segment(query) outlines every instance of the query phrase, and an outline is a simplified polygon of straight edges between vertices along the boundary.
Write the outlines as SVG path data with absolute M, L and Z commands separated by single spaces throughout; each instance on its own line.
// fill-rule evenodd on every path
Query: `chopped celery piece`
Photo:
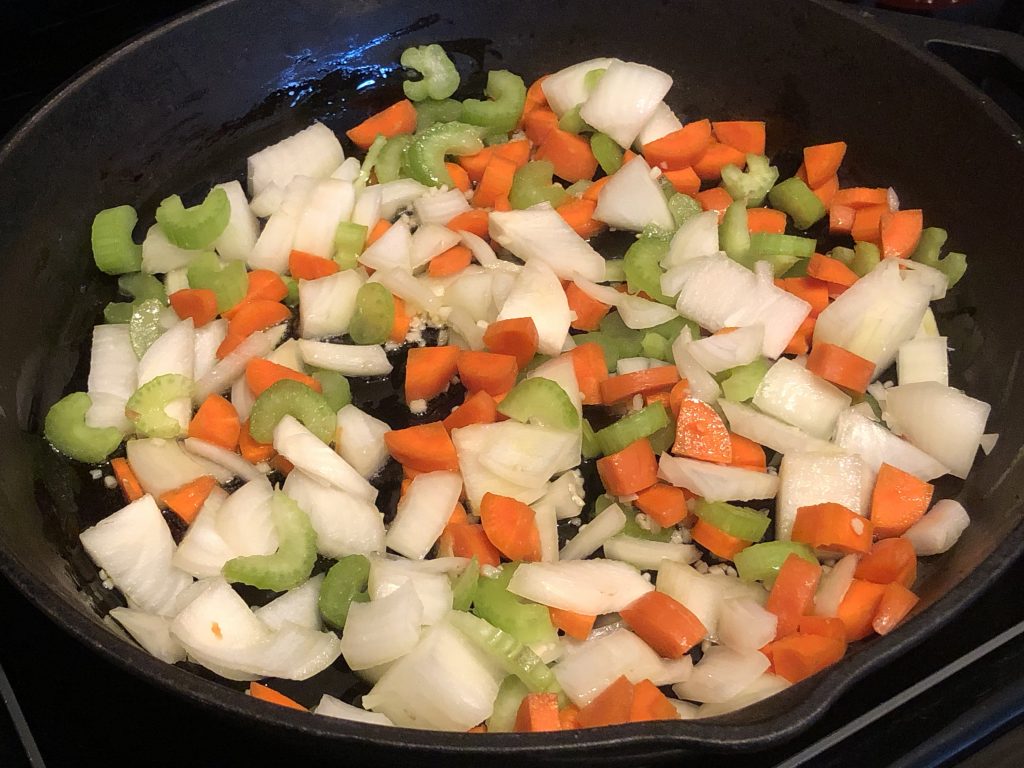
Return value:
M 617 502 L 610 496 L 606 494 L 601 494 L 595 499 L 594 503 L 593 516 L 596 516 L 613 504 Z M 622 507 L 627 514 L 627 518 L 634 514 L 632 506 L 627 503 L 620 503 L 620 507 Z
M 654 238 L 657 237 L 671 239 L 676 229 L 666 229 L 654 224 L 647 224 L 641 232 L 641 236 Z M 668 194 L 666 194 L 666 201 L 672 193 L 670 189 Z
M 461 119 L 465 123 L 487 128 L 490 133 L 508 133 L 516 128 L 524 107 L 527 89 L 521 77 L 505 70 L 491 70 L 488 75 L 484 94 L 488 100 L 467 99 L 463 101 Z
M 233 308 L 246 296 L 248 289 L 248 278 L 244 262 L 235 260 L 226 263 L 221 261 L 214 252 L 204 252 L 192 260 L 188 266 L 187 274 L 190 288 L 209 289 L 216 295 L 218 313 L 223 313 Z
M 335 371 L 325 370 L 316 370 L 311 375 L 321 386 L 322 393 L 331 409 L 336 412 L 345 406 L 351 403 L 351 388 L 347 379 L 341 374 Z
M 484 144 L 489 147 L 504 144 L 509 141 L 509 135 L 506 133 L 486 133 L 483 138 Z
M 182 434 L 182 428 L 178 420 L 168 415 L 164 410 L 172 401 L 192 397 L 193 380 L 179 374 L 165 374 L 156 377 L 139 387 L 128 400 L 125 406 L 125 413 L 132 422 L 139 433 L 148 437 L 175 438 Z
M 378 183 L 386 183 L 397 180 L 401 177 L 405 151 L 412 139 L 408 134 L 399 134 L 388 139 L 378 156 L 374 169 Z
M 336 427 L 336 412 L 332 410 L 325 397 L 305 384 L 293 380 L 283 379 L 270 386 L 256 398 L 251 411 L 249 423 L 250 432 L 254 440 L 261 443 L 272 443 L 274 428 L 285 415 L 291 415 L 303 424 L 323 442 L 329 444 L 333 438 Z
M 615 339 L 620 346 L 618 357 L 635 357 L 640 355 L 642 351 L 641 343 L 642 333 L 626 326 L 618 313 L 613 311 L 608 313 L 601 321 L 599 325 L 599 330 Z
M 652 528 L 646 528 L 640 525 L 636 519 L 636 511 L 632 506 L 622 504 L 623 510 L 626 514 L 626 524 L 623 529 L 622 534 L 628 536 L 638 539 L 663 542 L 667 542 L 671 539 L 674 527 L 663 528 L 659 526 L 651 519 Z
M 946 275 L 949 287 L 952 288 L 965 274 L 967 267 L 967 258 L 965 254 L 954 252 L 948 253 L 945 257 L 940 259 L 939 255 L 947 237 L 946 231 L 936 227 L 928 227 L 923 230 L 918 246 L 910 257 L 913 260 L 939 270 Z
M 518 638 L 483 619 L 466 612 L 456 611 L 449 614 L 448 621 L 477 647 L 509 674 L 514 675 L 533 692 L 561 692 L 560 688 L 553 673 L 540 657 Z
M 368 228 L 364 225 L 348 222 L 340 222 L 335 233 L 334 244 L 334 259 L 341 269 L 354 269 L 358 264 L 358 257 L 363 251 L 368 232 Z
M 154 298 L 140 302 L 136 302 L 132 305 L 133 309 L 129 322 L 129 331 L 131 344 L 136 354 L 140 359 L 152 344 L 165 331 L 159 321 L 164 309 L 163 304 Z
M 877 399 L 869 393 L 865 392 L 861 397 L 863 402 L 866 402 L 872 410 L 875 418 L 879 422 L 883 421 L 883 416 L 882 409 Z
M 105 323 L 112 324 L 121 324 L 130 323 L 134 309 L 134 304 L 131 302 L 110 302 L 104 307 L 103 314 Z
M 855 251 L 851 248 L 840 246 L 836 246 L 830 250 L 828 254 L 831 258 L 835 258 L 850 267 L 855 257 Z
M 514 209 L 524 209 L 542 202 L 548 202 L 554 207 L 558 207 L 570 197 L 560 184 L 553 182 L 554 166 L 550 161 L 530 161 L 516 171 L 509 194 L 509 202 Z
M 557 639 L 557 634 L 551 622 L 549 612 L 545 606 L 533 603 L 524 602 L 517 596 L 507 591 L 507 586 L 513 575 L 518 563 L 505 563 L 495 576 L 482 576 L 478 581 L 473 604 L 473 613 L 486 621 L 510 634 L 524 644 L 531 645 L 550 642 Z
M 616 142 L 604 133 L 596 132 L 590 138 L 591 149 L 601 168 L 607 176 L 615 173 L 622 166 L 624 151 Z M 575 112 L 578 116 L 578 106 Z
M 748 227 L 747 207 L 741 199 L 737 199 L 728 206 L 719 227 L 719 238 L 720 246 L 730 258 L 742 265 L 749 267 L 752 265 L 750 258 L 751 252 L 751 234 Z
M 57 451 L 73 459 L 88 463 L 98 463 L 104 461 L 111 453 L 117 449 L 124 437 L 121 431 L 114 427 L 94 428 L 86 424 L 85 417 L 92 403 L 90 396 L 83 392 L 76 392 L 66 396 L 53 405 L 47 413 L 44 423 L 44 434 L 46 438 Z
M 648 437 L 652 450 L 656 456 L 669 451 L 673 444 L 675 439 L 675 424 L 669 424 Z
M 641 235 L 628 249 L 624 255 L 623 264 L 629 292 L 635 294 L 642 291 L 654 300 L 674 307 L 675 301 L 661 291 L 661 279 L 663 272 L 660 262 L 668 252 L 670 239 L 662 237 L 653 237 Z
M 487 733 L 502 733 L 513 732 L 519 708 L 523 700 L 530 691 L 520 679 L 514 675 L 509 675 L 502 681 L 495 699 L 491 716 L 486 721 Z
M 750 542 L 757 542 L 763 537 L 770 523 L 768 515 L 764 513 L 748 508 L 717 501 L 711 502 L 704 499 L 698 499 L 694 513 L 708 524 L 736 538 Z
M 768 260 L 772 264 L 774 274 L 778 277 L 788 278 L 799 277 L 806 277 L 809 264 L 809 259 L 795 259 L 789 256 L 785 257 L 774 256 Z M 785 270 L 780 274 L 779 269 Z
M 605 273 L 604 282 L 622 282 L 626 281 L 626 277 L 624 265 L 624 259 L 608 259 L 605 263 Z
M 699 213 L 703 210 L 699 202 L 691 196 L 678 192 L 673 192 L 668 199 L 668 205 L 676 227 L 679 227 L 688 220 Z
M 367 588 L 370 568 L 369 558 L 360 554 L 352 554 L 339 559 L 326 573 L 320 588 L 318 598 L 319 611 L 325 622 L 332 627 L 339 630 L 343 629 L 352 602 L 368 602 Z
M 94 218 L 91 230 L 91 244 L 95 263 L 100 270 L 107 274 L 116 275 L 134 272 L 141 268 L 142 254 L 142 246 L 133 242 L 132 233 L 138 218 L 135 210 L 131 206 L 124 205 L 102 210 Z
M 288 275 L 282 275 L 281 278 L 285 283 L 288 293 L 283 301 L 288 307 L 293 308 L 297 307 L 299 302 L 298 282 L 295 279 Z
M 605 68 L 596 68 L 587 72 L 584 76 L 584 88 L 587 93 L 591 93 L 603 77 L 608 69 Z
M 172 195 L 162 201 L 156 211 L 156 220 L 170 242 L 181 248 L 195 250 L 208 247 L 227 227 L 230 216 L 230 204 L 225 189 L 216 186 L 207 195 L 202 203 L 189 208 L 185 208 L 179 195 Z
M 356 298 L 356 307 L 348 331 L 353 341 L 360 345 L 383 344 L 388 338 L 395 319 L 395 308 L 394 299 L 390 291 L 382 283 L 366 283 L 359 288 Z
M 417 113 L 417 132 L 422 132 L 436 123 L 442 123 L 455 121 L 459 119 L 463 105 L 456 100 L 450 99 L 436 100 L 428 99 L 418 102 L 414 105 Z
M 455 65 L 441 46 L 437 44 L 408 48 L 401 54 L 400 62 L 403 67 L 415 70 L 421 74 L 422 80 L 406 80 L 403 84 L 403 91 L 410 100 L 418 102 L 428 99 L 440 100 L 449 98 L 459 87 L 460 77 Z
M 736 554 L 733 560 L 740 578 L 745 581 L 762 581 L 766 587 L 771 588 L 782 565 L 789 555 L 794 554 L 814 564 L 819 564 L 811 547 L 805 544 L 791 541 L 771 541 L 749 546 Z
M 767 261 L 772 265 L 776 276 L 780 276 L 786 272 L 800 259 L 809 259 L 813 254 L 817 242 L 813 239 L 783 234 L 756 232 L 749 235 L 750 242 L 749 263 L 752 264 L 758 261 Z
M 162 282 L 152 275 L 140 272 L 121 275 L 118 279 L 119 291 L 135 300 L 142 301 L 153 299 L 160 301 L 162 305 L 167 305 L 168 301 L 167 294 Z
M 582 179 L 575 182 L 565 189 L 566 192 L 570 197 L 581 198 L 586 191 L 593 185 L 592 181 L 586 179 Z
M 785 212 L 792 218 L 795 226 L 804 231 L 826 215 L 825 207 L 805 182 L 795 176 L 776 185 L 768 194 L 768 198 L 772 207 Z
M 756 207 L 761 205 L 778 178 L 779 172 L 776 167 L 770 165 L 767 157 L 748 153 L 746 157 L 747 164 L 745 173 L 736 166 L 731 164 L 724 167 L 721 172 L 723 185 L 733 199 L 737 201 L 744 201 L 747 207 Z
M 856 242 L 854 249 L 854 256 L 849 265 L 852 271 L 856 273 L 859 277 L 863 277 L 872 271 L 880 263 L 881 259 L 880 250 L 875 244 L 867 242 Z
M 643 356 L 672 363 L 671 342 L 663 336 L 653 332 L 649 332 L 644 334 L 641 344 Z
M 684 327 L 688 327 L 694 339 L 699 337 L 700 331 L 699 326 L 691 320 L 681 317 L 677 317 L 646 330 L 649 333 L 655 333 L 664 337 L 671 343 L 676 339 Z
M 512 388 L 498 406 L 498 411 L 504 415 L 522 423 L 532 422 L 543 426 L 565 430 L 577 429 L 580 425 L 580 418 L 573 403 L 563 388 L 553 380 L 538 376 L 523 380 Z
M 223 567 L 223 575 L 230 582 L 239 582 L 261 589 L 282 592 L 298 586 L 308 579 L 316 560 L 316 533 L 306 513 L 290 498 L 280 491 L 275 491 L 271 503 L 271 517 L 280 544 L 273 554 L 244 556 L 231 559 Z
M 603 454 L 609 455 L 622 450 L 637 440 L 651 435 L 669 425 L 670 418 L 663 404 L 659 402 L 655 402 L 622 418 L 597 432 L 596 438 Z
M 388 141 L 386 137 L 382 135 L 378 135 L 371 144 L 366 153 L 360 167 L 360 171 L 355 182 L 355 186 L 357 190 L 363 189 L 369 182 L 378 160 Z
M 559 129 L 573 134 L 577 134 L 589 130 L 590 126 L 580 117 L 580 104 L 564 113 L 558 122 Z
M 477 583 L 480 577 L 480 567 L 475 555 L 463 571 L 454 582 L 452 586 L 453 598 L 453 609 L 459 611 L 468 611 L 472 605 L 476 590 Z
M 744 402 L 752 399 L 759 385 L 770 367 L 768 362 L 762 358 L 744 365 L 729 369 L 723 372 L 720 383 L 725 399 L 734 402 Z
M 596 437 L 596 434 L 588 421 L 585 418 L 582 422 L 582 456 L 586 459 L 592 459 L 601 455 L 601 449 Z
M 481 129 L 463 122 L 436 123 L 422 133 L 416 134 L 406 150 L 406 160 L 410 175 L 417 181 L 429 186 L 441 186 L 454 187 L 454 183 L 445 166 L 445 156 L 450 155 L 465 155 L 474 154 L 482 150 Z

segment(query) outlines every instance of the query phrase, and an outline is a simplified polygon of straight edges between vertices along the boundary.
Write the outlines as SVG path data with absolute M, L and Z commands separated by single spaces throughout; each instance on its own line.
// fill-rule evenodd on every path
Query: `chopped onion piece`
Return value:
M 377 498 L 377 490 L 371 485 L 353 468 L 291 415 L 285 415 L 274 429 L 273 447 L 295 466 L 323 482 L 372 503 Z
M 715 501 L 749 500 L 774 498 L 779 489 L 779 478 L 773 474 L 735 467 L 718 465 L 683 457 L 672 456 L 666 453 L 659 460 L 659 477 L 674 485 L 684 488 L 701 497 Z
M 154 224 L 147 232 L 142 244 L 142 271 L 151 274 L 161 274 L 185 267 L 200 254 L 201 250 L 192 250 L 182 249 L 170 242 L 159 225 Z
M 185 660 L 185 648 L 169 633 L 171 621 L 168 617 L 126 607 L 118 606 L 111 610 L 109 615 L 119 623 L 144 650 L 164 662 L 172 664 Z
M 752 649 L 741 650 L 722 646 L 715 646 L 706 650 L 701 660 L 695 666 L 693 672 L 688 680 L 672 687 L 674 691 L 680 698 L 709 703 L 720 703 L 728 701 L 739 694 L 761 676 L 770 666 L 770 661 L 764 654 Z
M 930 381 L 946 386 L 948 385 L 948 359 L 947 338 L 943 336 L 914 338 L 903 343 L 898 350 L 897 362 L 898 380 L 900 385 Z
M 872 474 L 876 473 L 883 462 L 896 467 L 927 481 L 946 474 L 949 470 L 933 457 L 891 432 L 882 425 L 851 409 L 839 416 L 833 442 L 845 452 L 857 455 L 863 459 Z
M 158 438 L 147 438 L 126 441 L 126 449 L 127 459 L 144 491 L 156 498 L 196 479 L 207 473 L 204 467 L 189 454 L 185 452 L 177 441 Z
M 488 492 L 517 499 L 529 505 L 545 494 L 546 484 L 529 487 L 518 485 L 496 474 L 482 464 L 480 458 L 485 449 L 495 444 L 503 432 L 502 426 L 509 422 L 502 422 L 497 424 L 476 424 L 452 431 L 451 436 L 455 446 L 464 483 L 466 496 L 474 512 L 478 514 L 483 495 Z
M 778 621 L 778 616 L 764 608 L 760 603 L 748 597 L 733 597 L 723 601 L 719 614 L 718 627 L 718 637 L 722 645 L 738 650 L 758 650 L 775 639 Z
M 671 350 L 674 361 L 681 377 L 687 380 L 688 384 L 689 395 L 705 402 L 714 403 L 718 401 L 721 395 L 721 388 L 713 376 L 702 367 L 690 353 L 689 349 L 692 342 L 692 335 L 689 327 L 684 326 L 679 334 L 672 344 Z
M 537 328 L 539 340 L 538 352 L 547 355 L 558 355 L 568 334 L 571 316 L 566 295 L 557 276 L 547 263 L 539 259 L 530 259 L 516 277 L 512 287 L 497 317 L 498 320 L 525 317 L 532 318 Z
M 349 403 L 339 410 L 337 416 L 337 432 L 335 442 L 335 450 L 367 480 L 377 474 L 387 461 L 389 454 L 383 436 L 392 429 L 387 424 Z
M 318 604 L 319 592 L 325 576 L 321 574 L 312 577 L 299 586 L 288 591 L 266 604 L 254 610 L 255 615 L 271 629 L 275 631 L 283 628 L 286 622 L 312 630 L 321 631 L 323 626 Z
M 411 559 L 424 559 L 443 531 L 461 494 L 462 488 L 462 479 L 458 473 L 439 471 L 420 474 L 414 478 L 398 504 L 396 515 L 388 528 L 385 540 L 389 549 Z
M 382 714 L 370 712 L 346 703 L 327 694 L 323 694 L 320 701 L 313 710 L 314 714 L 340 719 L 375 725 L 393 726 L 394 724 L 388 717 Z
M 301 339 L 299 343 L 303 359 L 308 365 L 338 372 L 348 376 L 374 376 L 385 375 L 391 372 L 392 367 L 382 347 L 378 345 L 347 345 Z
M 626 535 L 617 535 L 604 542 L 603 551 L 606 558 L 627 563 L 642 570 L 658 571 L 664 561 L 670 561 L 690 564 L 700 559 L 700 551 L 691 544 L 673 543 L 641 539 Z
M 626 517 L 619 504 L 611 504 L 598 514 L 589 523 L 583 524 L 561 550 L 558 558 L 563 561 L 583 559 L 592 554 L 610 539 L 623 531 L 626 523 Z
M 624 324 L 629 328 L 639 330 L 650 328 L 670 321 L 678 317 L 678 313 L 670 306 L 629 294 L 620 294 L 616 305 Z
M 988 433 L 981 436 L 980 441 L 980 446 L 986 455 L 990 455 L 995 448 L 999 438 L 999 433 Z
M 545 262 L 560 279 L 573 280 L 577 274 L 591 280 L 600 280 L 604 278 L 605 263 L 604 258 L 570 227 L 568 223 L 546 202 L 525 210 L 493 211 L 489 217 L 489 230 L 491 239 L 525 262 L 537 260 Z
M 855 554 L 845 556 L 836 562 L 830 571 L 822 576 L 814 598 L 814 614 L 819 616 L 832 617 L 837 616 L 839 607 L 849 588 L 852 583 L 859 559 Z
M 693 259 L 718 254 L 720 250 L 718 217 L 716 211 L 704 211 L 686 220 L 673 236 L 667 253 L 660 264 L 666 269 L 679 266 Z M 663 289 L 667 295 L 675 295 L 676 291 L 665 290 L 663 281 Z
M 554 667 L 555 677 L 573 703 L 580 707 L 585 706 L 619 677 L 624 675 L 633 683 L 659 675 L 662 667 L 662 660 L 643 640 L 625 628 L 617 628 L 612 632 L 588 639 L 571 655 L 559 661 Z
M 408 207 L 418 198 L 428 192 L 430 188 L 412 179 L 400 179 L 393 181 L 373 186 L 380 191 L 381 205 L 380 214 L 383 219 L 392 220 L 399 211 Z
M 312 189 L 297 223 L 293 244 L 293 249 L 324 258 L 330 258 L 334 251 L 334 240 L 339 223 L 350 220 L 355 203 L 355 189 L 353 183 L 336 179 L 327 178 L 319 181 Z
M 248 183 L 250 195 L 257 196 L 268 184 L 273 183 L 282 188 L 286 187 L 295 176 L 299 175 L 325 179 L 343 162 L 344 155 L 340 142 L 333 132 L 322 123 L 314 122 L 311 126 L 256 153 L 248 158 Z
M 410 303 L 413 309 L 427 312 L 432 315 L 437 314 L 441 307 L 441 301 L 430 289 L 426 283 L 420 279 L 413 277 L 411 273 L 402 269 L 394 268 L 378 271 L 370 278 L 370 282 L 378 282 L 385 286 L 395 295 Z
M 508 586 L 510 592 L 530 600 L 553 607 L 591 615 L 597 615 L 619 611 L 637 598 L 653 590 L 653 586 L 637 571 L 627 564 L 605 559 L 566 560 L 555 563 L 524 563 L 518 566 Z
M 368 590 L 372 600 L 378 600 L 392 593 L 404 584 L 411 583 L 423 607 L 422 624 L 431 625 L 441 622 L 452 606 L 452 590 L 449 578 L 445 571 L 438 570 L 438 560 L 422 561 L 414 561 L 375 556 L 370 558 L 371 563 Z M 446 560 L 456 560 L 456 558 L 446 558 Z
M 723 334 L 717 334 L 693 341 L 687 347 L 688 352 L 705 371 L 715 374 L 750 363 L 760 358 L 763 345 L 764 329 L 761 324 L 754 324 Z
M 367 232 L 372 231 L 375 226 L 381 219 L 382 195 L 378 185 L 372 185 L 359 191 L 351 217 L 351 223 L 367 227 Z
M 479 463 L 492 473 L 518 486 L 529 487 L 543 486 L 552 476 L 579 465 L 578 435 L 576 430 L 568 431 L 508 420 L 494 425 L 497 429 L 492 430 L 495 441 L 483 449 L 479 455 Z
M 642 64 L 615 60 L 608 65 L 607 70 L 580 109 L 580 116 L 587 124 L 604 133 L 623 147 L 631 146 L 639 133 L 658 108 L 674 82 L 669 75 L 655 68 Z
M 731 431 L 782 454 L 793 452 L 827 452 L 836 450 L 832 444 L 809 435 L 798 428 L 762 413 L 747 405 L 720 399 L 718 404 L 726 418 Z
M 199 380 L 205 377 L 218 363 L 216 353 L 219 347 L 226 337 L 229 323 L 221 317 L 195 329 L 194 366 L 194 379 Z
M 789 687 L 791 683 L 781 676 L 766 673 L 761 675 L 734 697 L 724 702 L 702 704 L 697 711 L 696 718 L 706 718 L 726 714 L 747 707 L 776 694 Z
M 859 515 L 867 515 L 870 508 L 870 500 L 873 484 L 872 474 L 866 463 L 858 456 L 830 453 L 789 453 L 784 456 L 779 471 L 779 485 L 775 517 L 776 539 L 789 541 L 798 508 L 828 502 L 838 503 Z
M 592 217 L 615 228 L 640 232 L 649 224 L 668 231 L 674 229 L 674 220 L 660 185 L 652 176 L 651 170 L 642 156 L 638 155 L 620 168 L 602 188 L 598 195 L 597 206 Z M 596 281 L 603 278 L 603 268 L 601 274 L 593 277 Z
M 951 499 L 945 499 L 940 501 L 904 534 L 904 538 L 909 540 L 918 556 L 924 556 L 940 554 L 949 550 L 959 539 L 964 530 L 970 525 L 970 518 L 961 503 Z
M 315 179 L 303 175 L 295 177 L 286 187 L 279 207 L 269 218 L 248 257 L 248 265 L 254 269 L 269 269 L 280 274 L 287 270 L 296 230 L 303 209 L 316 183 Z
M 369 501 L 325 484 L 298 468 L 288 474 L 282 490 L 309 516 L 310 522 L 317 534 L 317 551 L 326 557 L 339 558 L 354 554 L 367 554 L 384 551 L 385 530 L 382 513 Z
M 259 231 L 258 222 L 250 207 L 240 183 L 236 180 L 214 186 L 224 190 L 229 201 L 230 215 L 227 226 L 213 242 L 213 247 L 224 260 L 246 260 L 255 244 Z
M 229 451 L 218 445 L 193 437 L 189 437 L 184 442 L 184 448 L 191 454 L 213 462 L 230 471 L 234 475 L 246 481 L 258 479 L 264 475 L 259 469 L 233 451 Z
M 459 235 L 440 224 L 428 223 L 420 226 L 411 237 L 410 265 L 413 272 L 425 265 L 432 259 L 458 244 L 460 240 Z
M 220 393 L 228 389 L 244 372 L 246 366 L 251 359 L 267 355 L 275 348 L 285 333 L 285 325 L 281 324 L 272 328 L 252 334 L 222 360 L 216 364 L 212 370 L 196 382 L 194 397 L 195 402 L 200 403 L 210 395 Z
M 813 437 L 828 439 L 832 435 L 838 416 L 851 405 L 851 398 L 835 386 L 786 358 L 779 358 L 765 375 L 753 396 L 752 404 L 763 412 L 796 426 Z
M 576 106 L 583 103 L 591 93 L 586 86 L 587 75 L 592 71 L 599 69 L 606 69 L 616 59 L 608 58 L 596 58 L 572 65 L 548 76 L 541 84 L 541 88 L 550 107 L 559 117 Z
M 412 584 L 407 582 L 386 596 L 367 602 L 353 602 L 350 606 L 341 641 L 342 654 L 349 667 L 356 671 L 373 667 L 393 661 L 412 651 L 420 640 L 423 614 L 423 607 Z
M 431 224 L 444 225 L 456 216 L 471 209 L 464 193 L 457 189 L 444 191 L 432 189 L 425 194 L 416 197 L 413 201 L 414 212 L 422 225 Z
M 662 101 L 655 109 L 651 116 L 641 129 L 634 143 L 637 150 L 642 151 L 644 145 L 650 143 L 682 128 L 682 123 L 669 106 Z
M 767 598 L 765 590 L 757 584 L 746 583 L 735 577 L 722 574 L 700 573 L 690 565 L 669 561 L 662 563 L 657 582 L 658 591 L 663 592 L 682 604 L 695 614 L 707 630 L 709 639 L 717 640 L 721 608 L 727 599 L 738 597 L 748 598 L 762 605 Z
M 406 272 L 411 272 L 412 240 L 408 219 L 403 216 L 393 223 L 382 236 L 366 248 L 358 259 L 360 264 L 378 271 L 396 269 Z

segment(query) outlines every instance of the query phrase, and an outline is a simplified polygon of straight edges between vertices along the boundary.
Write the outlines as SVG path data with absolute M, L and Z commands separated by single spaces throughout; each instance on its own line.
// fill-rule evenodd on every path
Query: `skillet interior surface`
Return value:
M 983 589 L 1019 549 L 1024 421 L 1016 416 L 1022 396 L 1016 310 L 1024 269 L 1017 256 L 1020 229 L 1010 213 L 1021 205 L 1024 155 L 1010 125 L 963 82 L 947 77 L 942 68 L 844 15 L 815 4 L 741 2 L 640 3 L 630 7 L 629 19 L 584 4 L 564 6 L 557 16 L 540 0 L 505 3 L 227 1 L 202 10 L 130 44 L 77 80 L 23 124 L 0 155 L 5 216 L 0 228 L 3 349 L 0 354 L 0 562 L 6 574 L 55 621 L 101 653 L 183 695 L 225 712 L 283 726 L 282 737 L 316 737 L 370 748 L 444 751 L 470 757 L 498 749 L 508 754 L 524 751 L 551 761 L 677 754 L 679 749 L 750 749 L 781 741 L 812 722 L 851 680 L 911 647 Z M 936 308 L 941 329 L 950 336 L 952 384 L 994 405 L 989 430 L 1002 434 L 993 455 L 979 461 L 968 483 L 939 486 L 941 495 L 959 495 L 975 521 L 956 548 L 924 566 L 917 584 L 922 610 L 895 635 L 860 643 L 840 665 L 755 707 L 715 721 L 653 724 L 531 738 L 412 732 L 361 726 L 265 707 L 190 672 L 152 660 L 101 619 L 110 598 L 95 582 L 95 570 L 77 547 L 77 534 L 105 511 L 103 495 L 49 452 L 37 436 L 46 410 L 83 373 L 89 332 L 113 288 L 94 273 L 87 238 L 92 214 L 100 208 L 131 201 L 147 226 L 160 199 L 171 191 L 194 195 L 215 182 L 243 176 L 245 156 L 318 118 L 339 132 L 398 96 L 397 56 L 405 46 L 439 41 L 455 53 L 469 90 L 480 90 L 483 69 L 507 67 L 529 79 L 587 57 L 610 55 L 651 63 L 675 76 L 670 106 L 692 117 L 767 119 L 770 155 L 776 155 L 785 175 L 795 170 L 794 148 L 842 137 L 850 145 L 844 181 L 895 185 L 906 207 L 923 207 L 927 222 L 949 229 L 952 247 L 973 257 L 963 285 Z

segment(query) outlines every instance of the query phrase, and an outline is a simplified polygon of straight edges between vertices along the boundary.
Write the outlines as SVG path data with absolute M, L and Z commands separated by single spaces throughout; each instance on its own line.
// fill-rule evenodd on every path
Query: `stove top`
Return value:
M 719 768 L 882 766 L 955 766 L 969 768 L 1020 765 L 1024 751 L 1024 604 L 1019 593 L 1024 577 L 1024 560 L 1018 560 L 983 597 L 937 634 L 889 667 L 871 674 L 849 689 L 813 728 L 783 747 L 759 753 L 711 757 Z M 362 758 L 353 754 L 307 754 L 302 744 L 284 743 L 279 734 L 231 721 L 123 672 L 66 636 L 0 577 L 0 612 L 6 627 L 0 647 L 0 710 L 0 765 L 12 768 L 97 764 L 163 766 L 293 764 L 302 758 L 328 764 Z M 53 89 L 111 47 L 197 3 L 187 0 L 111 0 L 86 5 L 75 0 L 7 0 L 0 8 L 0 29 L 19 31 L 0 47 L 0 133 L 7 130 Z M 975 42 L 968 48 L 945 42 L 929 46 L 990 94 L 1019 121 L 1024 120 L 1021 71 L 1011 66 L 1014 57 L 994 53 L 989 45 Z M 930 20 L 882 12 L 878 17 L 916 42 L 954 37 L 953 27 L 992 41 L 991 30 L 964 26 L 962 22 L 1000 23 L 1020 31 L 1020 3 L 977 0 L 941 13 L 955 22 L 940 36 Z

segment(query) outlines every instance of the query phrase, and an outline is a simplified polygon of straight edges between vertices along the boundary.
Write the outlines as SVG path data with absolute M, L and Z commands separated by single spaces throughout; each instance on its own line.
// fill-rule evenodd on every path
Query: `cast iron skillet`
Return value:
M 166 688 L 221 713 L 269 726 L 325 755 L 357 746 L 361 756 L 440 755 L 470 759 L 498 754 L 553 761 L 651 759 L 709 750 L 752 749 L 780 743 L 812 723 L 853 680 L 910 649 L 984 590 L 1023 545 L 1020 521 L 1024 428 L 1018 306 L 1024 266 L 1019 254 L 1024 166 L 1020 135 L 1002 113 L 944 66 L 902 45 L 850 13 L 814 3 L 767 3 L 757 0 L 639 3 L 608 10 L 531 0 L 467 3 L 420 0 L 223 0 L 130 43 L 68 85 L 20 126 L 0 153 L 0 339 L 0 569 L 48 616 L 97 652 Z M 147 225 L 160 198 L 171 190 L 195 194 L 217 181 L 242 176 L 246 155 L 317 118 L 340 132 L 396 94 L 395 62 L 404 46 L 445 42 L 466 71 L 506 66 L 530 78 L 592 56 L 609 55 L 651 63 L 676 77 L 670 99 L 678 113 L 719 118 L 768 118 L 769 154 L 842 137 L 850 144 L 845 172 L 853 182 L 896 185 L 906 207 L 923 207 L 928 221 L 948 228 L 952 246 L 972 255 L 964 285 L 939 305 L 940 326 L 951 338 L 953 384 L 994 405 L 989 430 L 1002 433 L 994 454 L 979 461 L 969 481 L 939 487 L 942 495 L 958 495 L 975 520 L 957 547 L 925 565 L 917 585 L 922 609 L 896 634 L 860 643 L 838 666 L 758 705 L 713 721 L 655 723 L 533 737 L 422 732 L 351 724 L 263 705 L 190 671 L 158 663 L 102 618 L 111 597 L 95 584 L 95 570 L 76 546 L 77 534 L 103 511 L 102 493 L 47 450 L 38 436 L 45 411 L 84 370 L 82 354 L 101 305 L 112 297 L 109 281 L 98 279 L 89 257 L 88 226 L 96 209 L 132 201 Z

